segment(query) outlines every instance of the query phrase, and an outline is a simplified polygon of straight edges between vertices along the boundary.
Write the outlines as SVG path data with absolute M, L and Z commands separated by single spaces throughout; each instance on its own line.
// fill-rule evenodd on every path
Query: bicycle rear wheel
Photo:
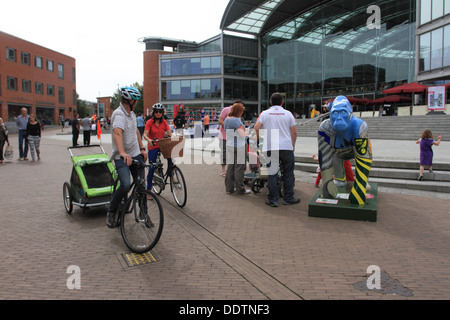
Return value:
M 151 250 L 158 242 L 162 233 L 164 221 L 163 210 L 159 200 L 155 194 L 149 191 L 145 191 L 142 195 L 134 195 L 128 199 L 121 213 L 121 225 L 120 225 L 122 237 L 126 245 L 132 252 L 140 254 Z M 154 200 L 147 200 L 147 195 L 151 196 Z
M 176 166 L 174 166 L 171 173 L 170 182 L 171 191 L 173 195 L 174 199 L 179 207 L 184 207 L 186 203 L 187 199 L 187 190 L 185 180 L 183 175 L 180 169 Z
M 162 168 L 156 168 L 154 174 L 152 181 L 152 188 L 153 192 L 157 194 L 159 196 L 164 188 L 164 173 Z

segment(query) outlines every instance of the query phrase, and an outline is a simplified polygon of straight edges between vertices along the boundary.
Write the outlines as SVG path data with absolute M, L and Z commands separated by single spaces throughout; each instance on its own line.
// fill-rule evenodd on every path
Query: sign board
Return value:
M 443 110 L 445 110 L 446 98 L 446 86 L 431 86 L 429 87 L 428 88 L 428 111 Z

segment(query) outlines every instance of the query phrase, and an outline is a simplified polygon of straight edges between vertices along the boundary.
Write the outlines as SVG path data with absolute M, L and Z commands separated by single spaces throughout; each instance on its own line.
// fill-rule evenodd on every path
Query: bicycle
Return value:
M 159 200 L 152 192 L 146 189 L 145 179 L 140 178 L 136 178 L 132 183 L 129 190 L 120 203 L 116 223 L 116 227 L 120 227 L 122 237 L 127 247 L 134 253 L 141 254 L 151 250 L 158 242 L 162 233 L 164 221 L 163 209 Z M 143 168 L 154 167 L 158 168 L 159 164 L 151 163 L 147 165 L 136 160 L 133 160 L 133 164 L 138 166 L 138 168 Z M 116 190 L 119 179 L 116 179 L 114 183 L 114 190 Z M 153 200 L 146 199 L 149 194 Z
M 187 199 L 187 189 L 185 180 L 182 172 L 177 165 L 175 165 L 172 159 L 167 159 L 168 165 L 166 172 L 164 173 L 163 167 L 163 163 L 161 161 L 161 151 L 159 151 L 157 155 L 156 164 L 158 165 L 154 173 L 152 181 L 152 190 L 159 196 L 163 190 L 168 183 L 168 179 L 170 179 L 170 184 L 171 192 L 173 196 L 175 201 L 179 207 L 184 207 L 186 203 Z

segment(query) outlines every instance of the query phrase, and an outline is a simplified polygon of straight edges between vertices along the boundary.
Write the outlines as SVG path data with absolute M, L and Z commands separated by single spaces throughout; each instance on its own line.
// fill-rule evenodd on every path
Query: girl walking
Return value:
M 40 155 L 40 149 L 41 127 L 34 114 L 30 114 L 29 119 L 29 121 L 27 125 L 27 137 L 30 148 L 31 155 L 32 157 L 32 161 L 30 162 L 35 162 L 35 152 L 38 160 L 41 160 Z
M 420 170 L 418 180 L 421 181 L 423 180 L 423 173 L 425 166 L 429 166 L 429 172 L 431 173 L 433 172 L 432 168 L 433 152 L 432 147 L 433 145 L 438 146 L 441 141 L 441 136 L 442 135 L 438 134 L 438 139 L 439 140 L 435 141 L 431 130 L 427 129 L 423 131 L 420 139 L 416 141 L 416 145 L 420 143 Z

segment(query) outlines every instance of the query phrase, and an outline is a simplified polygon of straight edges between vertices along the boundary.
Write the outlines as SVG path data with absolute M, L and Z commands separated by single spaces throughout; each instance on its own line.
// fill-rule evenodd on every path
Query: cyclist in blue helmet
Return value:
M 130 172 L 134 181 L 137 177 L 145 179 L 145 168 L 137 168 L 137 166 L 132 164 L 134 159 L 144 164 L 147 159 L 147 153 L 137 126 L 136 116 L 133 110 L 133 106 L 141 97 L 140 91 L 133 87 L 124 87 L 119 90 L 122 97 L 120 105 L 113 113 L 111 117 L 112 135 L 112 147 L 113 151 L 111 157 L 114 161 L 120 183 L 120 186 L 115 191 L 112 197 L 108 211 L 107 218 L 107 226 L 111 228 L 116 227 L 116 213 L 123 197 L 129 189 L 131 185 Z

